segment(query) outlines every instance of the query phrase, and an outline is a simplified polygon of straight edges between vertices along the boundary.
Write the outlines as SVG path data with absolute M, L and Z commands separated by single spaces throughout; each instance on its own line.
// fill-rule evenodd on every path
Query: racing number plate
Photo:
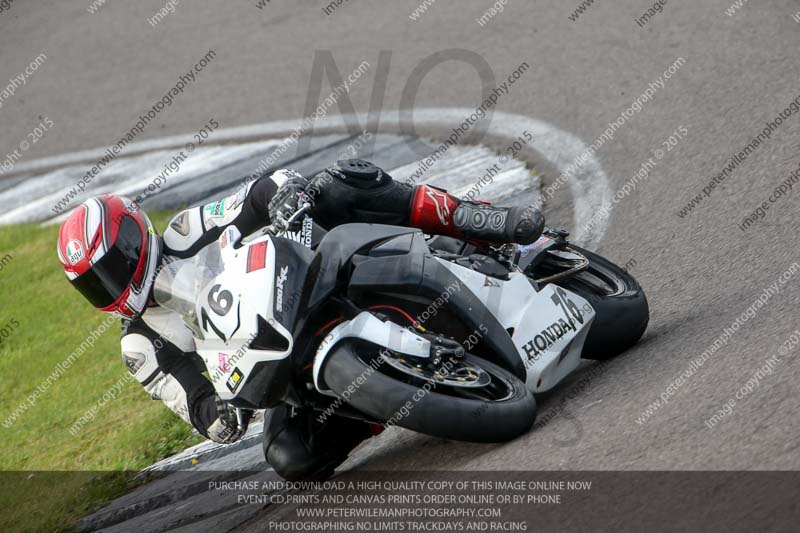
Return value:
M 237 295 L 231 290 L 225 288 L 216 280 L 207 287 L 198 300 L 198 314 L 199 322 L 204 334 L 218 337 L 227 343 L 239 327 L 240 323 L 239 309 L 240 303 Z

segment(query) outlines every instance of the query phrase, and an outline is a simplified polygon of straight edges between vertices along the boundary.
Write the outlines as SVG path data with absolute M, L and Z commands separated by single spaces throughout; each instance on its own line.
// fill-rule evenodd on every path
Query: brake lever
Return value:
M 292 224 L 307 213 L 313 206 L 312 203 L 306 201 L 301 204 L 299 209 L 288 219 L 285 221 L 275 221 L 264 229 L 264 233 L 268 233 L 276 236 L 280 236 L 288 231 Z
M 312 205 L 310 202 L 305 201 L 295 213 L 286 221 L 285 228 L 291 227 L 293 223 L 300 219 L 303 216 L 311 209 Z

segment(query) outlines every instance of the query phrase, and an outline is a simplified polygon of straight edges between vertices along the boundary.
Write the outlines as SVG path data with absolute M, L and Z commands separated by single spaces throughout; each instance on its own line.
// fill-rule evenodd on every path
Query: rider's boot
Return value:
M 411 206 L 410 225 L 418 228 L 427 233 L 443 235 L 463 239 L 503 243 L 530 244 L 538 239 L 544 228 L 544 217 L 541 211 L 532 206 L 516 207 L 497 207 L 483 203 L 461 200 L 440 189 L 426 185 L 416 186 Z
M 321 481 L 333 475 L 334 471 L 361 442 L 379 432 L 382 428 L 361 421 L 338 416 L 326 416 L 322 413 L 308 409 L 298 409 L 282 404 L 265 413 L 263 447 L 266 461 L 282 478 L 292 481 Z
M 418 228 L 427 233 L 483 242 L 530 244 L 540 236 L 544 226 L 544 216 L 534 206 L 502 208 L 483 203 L 461 200 L 440 189 L 426 185 L 413 186 L 393 180 L 385 171 L 370 162 L 358 159 L 340 161 L 316 175 L 306 192 L 316 202 L 312 214 L 316 222 L 327 228 L 350 222 L 363 222 L 410 226 Z

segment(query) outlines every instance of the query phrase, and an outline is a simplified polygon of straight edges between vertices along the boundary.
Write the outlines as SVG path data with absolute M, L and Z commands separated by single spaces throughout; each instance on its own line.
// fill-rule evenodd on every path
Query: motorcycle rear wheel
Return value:
M 570 243 L 567 248 L 578 252 L 590 261 L 587 269 L 554 283 L 581 296 L 591 304 L 596 314 L 585 343 L 582 355 L 584 359 L 601 360 L 609 359 L 623 352 L 638 342 L 646 330 L 649 320 L 649 307 L 644 291 L 634 277 L 625 270 L 601 256 Z

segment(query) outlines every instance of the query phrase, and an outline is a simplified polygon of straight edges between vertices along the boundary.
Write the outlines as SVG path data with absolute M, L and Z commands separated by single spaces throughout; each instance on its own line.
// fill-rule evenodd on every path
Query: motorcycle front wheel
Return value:
M 526 432 L 533 426 L 536 414 L 536 401 L 522 381 L 511 373 L 490 362 L 470 354 L 447 360 L 437 366 L 428 361 L 392 352 L 381 355 L 382 347 L 356 339 L 348 339 L 340 343 L 330 354 L 322 371 L 324 380 L 329 388 L 353 407 L 385 424 L 394 425 L 441 438 L 473 442 L 506 442 Z

